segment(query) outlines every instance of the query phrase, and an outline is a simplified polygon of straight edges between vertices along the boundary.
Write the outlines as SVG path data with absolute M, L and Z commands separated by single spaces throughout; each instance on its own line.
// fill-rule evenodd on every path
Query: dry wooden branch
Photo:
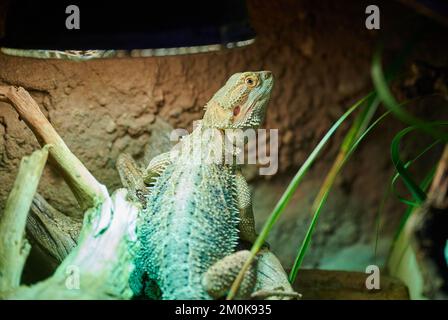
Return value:
M 14 183 L 13 188 L 7 200 L 5 208 L 0 220 L 0 292 L 6 292 L 19 287 L 21 277 L 24 265 L 29 253 L 30 247 L 24 236 L 26 221 L 31 205 L 32 200 L 36 191 L 43 169 L 47 160 L 49 146 L 45 146 L 43 149 L 36 151 L 31 155 L 22 159 L 17 177 Z
M 414 250 L 416 259 L 423 278 L 423 295 L 431 299 L 448 299 L 448 264 L 444 252 L 448 243 L 448 147 L 446 144 L 443 154 L 439 162 L 433 182 L 426 201 L 412 217 L 410 222 L 411 238 L 411 243 Z
M 18 113 L 21 119 L 25 121 L 36 137 L 41 145 L 48 144 L 54 145 L 49 154 L 55 159 L 63 174 L 66 180 L 76 197 L 82 209 L 85 210 L 97 204 L 101 199 L 97 198 L 102 196 L 102 186 L 87 169 L 81 162 L 69 149 L 65 143 L 41 111 L 38 105 L 26 90 L 20 87 L 6 86 L 0 86 L 0 100 L 6 101 L 10 103 Z
M 438 165 L 437 170 L 432 183 L 430 190 L 428 194 L 428 200 L 432 206 L 440 209 L 444 209 L 448 208 L 448 150 L 448 146 L 445 146 L 443 153 Z
M 37 244 L 46 255 L 54 262 L 61 263 L 72 250 L 76 246 L 78 237 L 82 226 L 82 221 L 76 220 L 65 215 L 54 208 L 40 195 L 37 193 L 34 198 L 31 206 L 31 210 L 28 216 L 27 227 L 27 233 L 33 245 Z
M 86 213 L 78 244 L 65 259 L 50 278 L 30 287 L 23 286 L 3 298 L 12 299 L 128 299 L 132 297 L 132 292 L 129 286 L 129 278 L 133 268 L 133 257 L 136 243 L 135 226 L 137 220 L 138 208 L 126 199 L 127 190 L 121 189 L 116 191 L 112 197 L 107 194 L 107 190 L 103 188 L 103 196 L 104 202 L 96 207 L 89 209 Z M 104 217 L 113 217 L 108 220 L 108 225 L 103 225 Z
M 41 143 L 53 143 L 50 153 L 62 171 L 64 178 L 75 194 L 81 206 L 88 209 L 85 214 L 83 225 L 78 241 L 78 245 L 68 254 L 52 276 L 46 280 L 30 287 L 24 286 L 17 288 L 26 254 L 22 255 L 19 260 L 6 250 L 4 246 L 0 248 L 1 260 L 5 263 L 0 265 L 0 274 L 4 274 L 4 284 L 0 289 L 2 297 L 16 299 L 85 299 L 130 298 L 132 294 L 128 284 L 133 265 L 134 248 L 136 241 L 135 233 L 138 210 L 134 204 L 126 200 L 126 189 L 118 190 L 111 198 L 105 186 L 99 183 L 73 154 L 42 113 L 36 103 L 23 88 L 7 87 L 0 87 L 0 99 L 11 103 L 36 136 Z M 44 233 L 39 235 L 40 241 L 46 243 L 49 252 L 60 258 L 66 255 L 72 245 L 67 236 L 70 232 L 65 224 L 69 222 L 47 204 L 37 197 L 31 219 L 35 218 L 32 228 L 41 227 Z M 27 216 L 35 190 L 32 195 L 11 195 L 22 207 L 19 222 L 13 221 L 11 214 L 7 214 L 0 226 L 3 241 L 8 244 L 13 240 L 22 248 L 24 230 Z M 18 187 L 30 188 L 34 184 L 19 175 Z M 13 271 L 10 265 L 18 267 Z M 19 227 L 11 228 L 17 223 Z M 43 240 L 46 236 L 48 241 Z

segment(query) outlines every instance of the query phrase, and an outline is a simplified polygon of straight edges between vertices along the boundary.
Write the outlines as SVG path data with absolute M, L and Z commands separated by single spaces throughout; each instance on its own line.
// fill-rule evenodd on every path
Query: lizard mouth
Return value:
M 259 103 L 263 103 L 262 98 L 261 98 L 254 100 L 242 114 L 240 118 L 234 124 L 235 127 L 243 129 L 246 128 L 256 127 L 259 125 L 258 121 L 250 121 L 256 111 L 257 106 L 259 106 Z
M 245 113 L 244 116 L 244 121 L 245 121 L 250 118 L 251 115 L 253 110 L 256 103 L 256 100 L 252 105 L 251 104 Z
M 250 117 L 252 113 L 254 107 L 256 103 L 256 101 L 255 99 L 246 109 L 244 103 L 236 108 L 240 108 L 241 110 L 240 114 L 238 115 L 234 124 L 235 127 L 239 127 L 247 121 Z M 247 103 L 247 102 L 248 101 L 244 102 Z

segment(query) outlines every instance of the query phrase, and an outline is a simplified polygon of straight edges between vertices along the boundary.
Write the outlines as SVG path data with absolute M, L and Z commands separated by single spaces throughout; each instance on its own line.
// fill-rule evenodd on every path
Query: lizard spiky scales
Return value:
M 202 281 L 207 270 L 217 262 L 234 253 L 239 239 L 251 239 L 255 238 L 251 205 L 244 197 L 248 196 L 247 184 L 242 182 L 238 167 L 233 164 L 204 161 L 204 154 L 207 159 L 223 141 L 221 135 L 223 129 L 244 129 L 258 127 L 262 121 L 273 83 L 271 72 L 241 72 L 232 76 L 207 104 L 204 118 L 193 132 L 181 141 L 182 153 L 175 150 L 157 157 L 149 164 L 143 181 L 151 184 L 142 219 L 139 225 L 140 250 L 137 256 L 135 272 L 130 284 L 136 294 L 145 293 L 147 297 L 167 299 L 211 299 Z M 214 135 L 203 135 L 204 131 L 214 129 Z M 146 280 L 146 289 L 142 284 L 142 278 Z M 194 152 L 199 145 L 201 152 Z
M 234 251 L 238 240 L 238 212 L 234 200 L 234 185 L 231 171 L 214 165 L 206 166 L 190 166 L 189 170 L 179 169 L 175 163 L 167 167 L 154 185 L 155 192 L 149 197 L 145 220 L 142 226 L 141 235 L 141 241 L 145 246 L 143 261 L 146 266 L 146 272 L 155 279 L 161 291 L 163 299 L 205 299 L 210 298 L 202 288 L 201 276 L 210 265 Z M 201 189 L 193 188 L 195 184 L 200 185 Z M 209 190 L 205 194 L 199 190 Z

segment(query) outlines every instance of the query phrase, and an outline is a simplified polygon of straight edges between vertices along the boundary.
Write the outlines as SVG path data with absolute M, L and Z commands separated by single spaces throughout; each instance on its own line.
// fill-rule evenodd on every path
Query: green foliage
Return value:
M 340 117 L 325 135 L 306 160 L 293 178 L 264 225 L 259 235 L 252 248 L 252 252 L 256 254 L 267 239 L 267 237 L 275 223 L 281 215 L 306 174 L 310 169 L 311 166 L 315 161 L 317 157 L 333 135 L 334 133 L 349 116 L 354 111 L 370 98 L 372 94 L 369 95 L 356 102 L 349 110 Z
M 433 179 L 436 165 L 428 172 L 420 184 L 415 183 L 416 179 L 408 170 L 408 167 L 422 156 L 428 152 L 435 146 L 441 142 L 446 143 L 448 135 L 442 128 L 448 122 L 428 122 L 412 115 L 399 105 L 393 96 L 384 78 L 381 66 L 381 61 L 379 51 L 374 56 L 371 72 L 375 89 L 384 106 L 390 110 L 399 120 L 410 125 L 396 134 L 392 141 L 390 146 L 391 158 L 397 172 L 391 180 L 390 188 L 397 196 L 400 201 L 408 205 L 406 210 L 396 230 L 387 264 L 388 268 L 390 274 L 398 277 L 408 285 L 411 299 L 424 299 L 423 292 L 424 283 L 418 263 L 410 241 L 410 234 L 406 227 L 410 218 L 414 213 L 423 203 L 427 197 L 426 192 L 430 185 Z M 428 134 L 436 140 L 431 143 L 411 161 L 404 163 L 400 154 L 400 147 L 403 139 L 410 131 L 417 131 Z M 403 197 L 399 196 L 395 189 L 395 183 L 399 176 L 412 197 L 412 200 L 408 200 Z
M 244 265 L 232 286 L 227 298 L 232 299 L 235 295 L 246 271 L 264 243 L 275 224 L 281 216 L 304 177 L 322 150 L 337 130 L 349 117 L 355 110 L 360 109 L 349 130 L 345 136 L 331 168 L 328 172 L 312 205 L 312 219 L 302 242 L 298 247 L 297 254 L 289 278 L 291 284 L 295 281 L 299 270 L 309 248 L 319 217 L 334 184 L 344 166 L 359 145 L 372 130 L 390 114 L 410 126 L 397 133 L 391 142 L 390 149 L 392 161 L 396 171 L 387 184 L 387 189 L 378 210 L 375 246 L 375 254 L 379 233 L 379 222 L 388 196 L 393 192 L 401 202 L 406 203 L 408 207 L 401 220 L 395 235 L 394 248 L 400 247 L 405 250 L 398 250 L 400 256 L 391 258 L 399 268 L 403 259 L 407 259 L 409 269 L 401 270 L 408 275 L 417 275 L 417 279 L 411 285 L 416 293 L 423 286 L 419 277 L 415 257 L 410 250 L 409 242 L 403 232 L 405 225 L 412 213 L 426 198 L 426 192 L 434 176 L 435 167 L 430 170 L 420 184 L 415 183 L 415 178 L 408 170 L 409 166 L 440 143 L 448 141 L 448 134 L 442 130 L 441 126 L 448 124 L 444 122 L 430 123 L 411 114 L 403 107 L 409 102 L 398 103 L 390 91 L 387 80 L 390 76 L 385 76 L 382 69 L 379 50 L 374 56 L 371 69 L 372 78 L 375 90 L 357 102 L 337 120 L 314 149 L 293 178 L 265 223 L 251 250 L 251 255 Z M 400 153 L 401 142 L 408 133 L 415 130 L 428 134 L 436 140 L 425 148 L 413 159 L 405 163 Z M 399 177 L 412 196 L 411 200 L 406 199 L 396 193 L 395 186 Z M 371 121 L 381 103 L 387 110 L 373 122 Z M 391 69 L 395 73 L 402 60 L 398 60 Z
M 400 120 L 403 122 L 413 126 L 427 133 L 437 139 L 448 142 L 448 134 L 437 127 L 432 125 L 426 121 L 412 115 L 403 108 L 403 104 L 399 104 L 395 99 L 390 90 L 383 72 L 381 65 L 381 60 L 380 51 L 377 51 L 374 56 L 371 69 L 371 73 L 375 91 L 383 104 L 387 108 Z
M 336 121 L 333 125 L 314 149 L 293 178 L 265 223 L 259 235 L 251 248 L 251 254 L 250 256 L 240 271 L 229 292 L 227 299 L 232 299 L 236 294 L 246 271 L 265 242 L 270 232 L 278 219 L 281 216 L 296 190 L 322 150 L 336 131 L 353 112 L 361 106 L 374 95 L 371 93 L 358 101 Z
M 398 171 L 398 167 L 401 172 L 397 172 L 395 174 L 392 178 L 390 185 L 392 190 L 395 195 L 397 199 L 404 203 L 413 207 L 421 205 L 423 198 L 426 198 L 426 194 L 422 187 L 419 187 L 418 193 L 421 193 L 422 197 L 416 200 L 417 194 L 414 198 L 414 200 L 409 200 L 400 195 L 396 190 L 396 183 L 399 178 L 410 177 L 410 173 L 406 170 L 412 163 L 418 160 L 429 151 L 440 143 L 438 140 L 433 142 L 422 151 L 413 159 L 404 164 L 401 162 L 398 150 L 391 148 L 391 154 L 394 154 L 393 157 L 395 161 L 393 160 L 396 165 Z M 417 193 L 417 189 L 410 192 L 413 193 Z M 410 183 L 408 180 L 407 184 L 409 187 Z M 398 133 L 394 138 L 394 139 L 398 137 Z M 413 182 L 412 178 L 409 179 Z M 403 172 L 406 175 L 402 175 Z
M 313 233 L 322 209 L 333 186 L 336 179 L 343 167 L 360 143 L 375 126 L 379 123 L 387 116 L 388 112 L 379 117 L 373 124 L 366 128 L 374 114 L 378 105 L 378 101 L 374 96 L 370 104 L 369 102 L 366 108 L 358 115 L 354 123 L 344 139 L 337 157 L 325 179 L 316 198 L 315 199 L 312 206 L 313 214 L 311 222 L 307 230 L 304 240 L 300 246 L 291 271 L 289 277 L 290 282 L 293 283 L 297 276 L 298 271 L 302 263 L 306 253 L 309 248 L 311 242 L 311 238 Z

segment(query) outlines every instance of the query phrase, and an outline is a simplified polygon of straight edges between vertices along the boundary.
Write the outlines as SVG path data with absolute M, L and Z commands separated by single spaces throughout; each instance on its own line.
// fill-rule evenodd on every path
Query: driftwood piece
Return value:
M 7 87 L 0 87 L 0 100 L 10 102 L 37 137 L 41 144 L 52 143 L 50 154 L 60 168 L 64 178 L 75 194 L 81 207 L 86 209 L 82 229 L 76 246 L 65 258 L 50 278 L 30 287 L 24 286 L 17 288 L 26 254 L 19 258 L 11 256 L 3 245 L 0 250 L 4 264 L 0 264 L 0 275 L 4 275 L 4 284 L 0 289 L 0 296 L 9 299 L 107 299 L 111 298 L 124 299 L 130 298 L 132 294 L 128 284 L 128 279 L 133 267 L 133 259 L 136 243 L 135 233 L 138 210 L 134 204 L 126 199 L 126 190 L 120 189 L 110 197 L 105 186 L 99 183 L 69 149 L 42 113 L 34 100 L 23 88 Z M 67 254 L 72 244 L 68 238 L 71 230 L 75 230 L 76 226 L 72 225 L 73 229 L 65 225 L 71 223 L 48 206 L 42 199 L 36 196 L 31 219 L 36 218 L 30 224 L 31 228 L 42 227 L 45 231 L 39 240 L 48 245 L 48 251 L 60 258 Z M 20 200 L 12 203 L 27 204 L 27 208 L 9 210 L 13 214 L 20 211 L 20 227 L 11 228 L 11 213 L 0 222 L 1 235 L 9 234 L 1 238 L 7 243 L 13 239 L 18 239 L 19 249 L 23 248 L 23 236 L 27 217 L 35 190 L 26 197 L 10 195 Z M 20 186 L 31 186 L 38 183 L 24 182 L 19 173 Z M 10 272 L 10 262 L 19 267 Z M 51 235 L 52 239 L 43 239 Z
M 35 101 L 26 90 L 20 87 L 8 86 L 0 86 L 0 100 L 10 103 L 18 113 L 20 117 L 29 127 L 41 145 L 46 144 L 51 144 L 52 146 L 49 153 L 59 169 L 62 176 L 70 187 L 78 201 L 79 205 L 84 211 L 97 205 L 102 202 L 103 193 L 104 186 L 98 182 L 95 178 L 82 163 L 69 149 L 65 143 L 42 112 Z M 40 245 L 45 243 L 48 250 L 43 251 L 57 257 L 68 253 L 67 249 L 72 246 L 69 239 L 73 238 L 73 234 L 70 230 L 78 229 L 81 223 L 73 221 L 73 225 L 58 228 L 41 214 L 40 217 L 49 223 L 42 230 L 48 232 L 40 233 L 32 233 L 32 238 Z M 29 220 L 30 221 L 35 221 L 39 212 L 39 208 L 35 200 Z M 38 226 L 30 224 L 28 230 L 32 232 Z M 51 245 L 46 241 L 54 236 L 57 237 Z M 41 210 L 46 204 L 41 201 Z M 48 215 L 54 216 L 49 211 L 47 206 Z M 49 232 L 48 228 L 52 228 L 52 233 L 47 233 Z M 62 232 L 68 232 L 64 236 Z M 107 220 L 106 216 L 103 220 Z M 59 221 L 63 221 L 62 217 Z
M 42 252 L 46 254 L 51 261 L 58 263 L 62 262 L 75 246 L 82 226 L 82 221 L 68 217 L 51 206 L 41 195 L 37 193 L 32 202 L 30 214 L 29 213 L 26 227 L 28 236 L 32 244 L 39 246 Z
M 18 173 L 11 192 L 7 200 L 5 208 L 0 220 L 0 292 L 5 292 L 13 290 L 19 287 L 22 273 L 24 265 L 29 253 L 30 245 L 24 237 L 27 216 L 30 209 L 32 200 L 36 191 L 43 169 L 47 160 L 49 146 L 45 146 L 43 149 L 36 151 L 31 155 L 22 159 Z
M 96 205 L 101 199 L 97 198 L 102 196 L 102 186 L 87 169 L 77 157 L 73 154 L 41 111 L 38 105 L 26 90 L 20 87 L 8 86 L 0 86 L 0 100 L 5 101 L 10 103 L 18 113 L 20 117 L 28 126 L 32 131 L 41 145 L 50 144 L 54 147 L 50 151 L 50 156 L 54 159 L 61 170 L 60 171 L 77 199 L 82 209 L 85 210 Z
M 410 222 L 411 236 L 411 244 L 415 252 L 416 259 L 422 275 L 423 281 L 423 293 L 425 297 L 432 299 L 448 299 L 448 263 L 445 251 L 448 245 L 448 145 L 446 145 L 442 156 L 440 160 L 426 201 L 412 217 Z
M 430 190 L 428 194 L 428 201 L 434 208 L 443 209 L 448 209 L 448 144 L 444 149 L 443 153 L 438 165 L 437 170 L 432 183 Z
M 78 244 L 57 269 L 51 277 L 39 283 L 29 287 L 24 286 L 4 298 L 11 299 L 129 299 L 133 296 L 128 284 L 128 280 L 133 268 L 133 257 L 136 245 L 135 224 L 137 220 L 138 208 L 126 199 L 126 189 L 121 189 L 116 191 L 111 198 L 103 188 L 105 200 L 99 206 L 89 209 L 86 213 Z M 108 226 L 102 226 L 102 217 L 113 215 Z

